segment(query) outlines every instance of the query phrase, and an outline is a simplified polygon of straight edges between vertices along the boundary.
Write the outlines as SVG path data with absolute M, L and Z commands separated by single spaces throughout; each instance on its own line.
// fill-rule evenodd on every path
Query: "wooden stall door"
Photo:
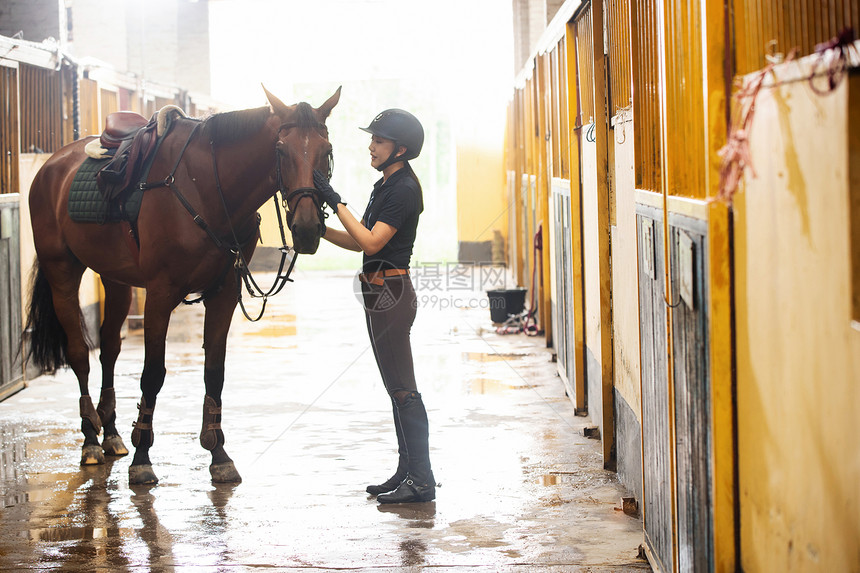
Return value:
M 637 211 L 640 323 L 641 378 L 642 384 L 643 496 L 642 511 L 643 525 L 652 563 L 657 571 L 674 571 L 672 459 L 672 448 L 670 431 L 667 344 L 667 310 L 665 302 L 662 211 L 638 204 Z
M 711 402 L 708 331 L 707 254 L 707 221 L 669 213 L 669 226 L 671 267 L 673 289 L 672 313 L 673 333 L 673 377 L 674 399 L 678 565 L 679 571 L 714 572 L 713 537 L 713 508 L 711 496 L 712 469 Z
M 21 388 L 23 377 L 22 360 L 20 350 L 22 316 L 21 311 L 19 216 L 19 194 L 0 195 L 0 400 Z
M 574 322 L 575 312 L 574 307 L 579 301 L 573 290 L 573 252 L 571 222 L 571 203 L 570 182 L 562 179 L 554 179 L 552 185 L 552 199 L 554 207 L 555 223 L 554 228 L 555 284 L 556 294 L 553 312 L 554 345 L 558 355 L 558 370 L 566 389 L 574 404 L 578 404 L 577 395 L 582 392 L 581 381 L 577 381 L 576 354 L 576 331 Z

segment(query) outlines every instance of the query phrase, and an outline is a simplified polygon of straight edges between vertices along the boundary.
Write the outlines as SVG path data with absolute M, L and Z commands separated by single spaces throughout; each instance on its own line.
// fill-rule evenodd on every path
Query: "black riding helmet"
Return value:
M 377 115 L 367 128 L 359 129 L 376 136 L 394 141 L 395 147 L 392 155 L 376 169 L 382 171 L 388 166 L 398 161 L 407 161 L 418 157 L 422 149 L 424 140 L 424 130 L 419 120 L 412 114 L 404 110 L 395 108 L 385 110 Z M 396 153 L 400 146 L 406 147 L 406 152 L 399 157 L 395 157 Z

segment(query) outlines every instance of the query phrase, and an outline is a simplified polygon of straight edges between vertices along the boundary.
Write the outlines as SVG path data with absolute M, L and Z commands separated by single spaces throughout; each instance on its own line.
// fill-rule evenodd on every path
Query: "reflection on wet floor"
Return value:
M 55 541 L 90 540 L 123 536 L 128 537 L 134 534 L 134 530 L 130 528 L 123 529 L 117 528 L 72 527 L 54 527 L 45 529 L 29 530 L 29 539 L 32 541 L 38 541 L 57 542 Z
M 252 331 L 248 332 L 249 335 L 269 337 L 288 336 L 295 336 L 297 332 L 297 329 L 295 325 L 280 325 L 278 326 L 274 326 L 266 327 L 256 331 Z
M 165 383 L 153 418 L 156 436 L 151 458 L 161 481 L 157 486 L 128 486 L 129 457 L 111 458 L 102 466 L 81 467 L 77 385 L 70 371 L 40 378 L 31 387 L 0 404 L 0 570 L 53 569 L 67 571 L 290 569 L 392 571 L 424 567 L 451 570 L 598 570 L 628 571 L 649 569 L 636 555 L 642 539 L 641 522 L 615 509 L 624 493 L 614 474 L 603 470 L 599 444 L 580 435 L 589 420 L 575 416 L 542 341 L 519 336 L 500 337 L 489 326 L 486 311 L 420 309 L 413 331 L 416 371 L 431 423 L 431 454 L 439 487 L 434 503 L 382 506 L 364 492 L 365 485 L 388 477 L 398 461 L 390 407 L 367 341 L 363 314 L 350 290 L 352 275 L 301 273 L 288 296 L 274 297 L 263 321 L 251 324 L 237 315 L 231 331 L 223 414 L 227 450 L 243 477 L 241 485 L 212 485 L 208 473 L 209 456 L 198 444 L 203 393 L 202 306 L 177 308 L 171 320 Z M 117 424 L 127 444 L 139 397 L 138 380 L 143 356 L 142 332 L 130 332 L 117 367 Z M 98 380 L 98 359 L 94 356 L 91 380 Z
M 464 352 L 463 355 L 464 360 L 476 362 L 492 362 L 514 360 L 524 357 L 527 354 L 513 353 L 491 353 L 469 352 Z
M 17 483 L 23 479 L 23 471 L 26 455 L 26 443 L 16 425 L 7 423 L 0 423 L 0 483 Z M 0 500 L 0 508 L 7 508 L 28 501 L 29 497 L 27 492 L 14 492 L 6 493 L 6 488 L 2 488 L 4 494 Z
M 504 392 L 508 390 L 513 390 L 532 389 L 537 386 L 529 384 L 517 384 L 503 383 L 499 380 L 495 380 L 482 378 L 476 378 L 467 381 L 468 394 L 496 394 Z

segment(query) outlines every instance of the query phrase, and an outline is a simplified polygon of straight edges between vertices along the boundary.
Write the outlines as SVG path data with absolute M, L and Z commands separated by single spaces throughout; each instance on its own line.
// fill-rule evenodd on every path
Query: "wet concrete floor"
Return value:
M 439 487 L 436 502 L 385 507 L 364 492 L 365 486 L 388 478 L 397 462 L 389 402 L 380 381 L 349 272 L 295 272 L 295 282 L 270 302 L 264 320 L 251 324 L 237 312 L 231 332 L 223 398 L 226 447 L 243 478 L 241 485 L 212 485 L 208 469 L 209 455 L 198 443 L 203 398 L 202 305 L 176 309 L 168 338 L 167 377 L 154 417 L 156 440 L 150 456 L 160 481 L 156 486 L 128 486 L 130 456 L 109 459 L 104 466 L 79 467 L 81 442 L 77 385 L 70 370 L 39 378 L 0 406 L 0 570 L 124 571 L 346 570 L 355 571 L 639 571 L 651 569 L 636 553 L 643 540 L 641 521 L 621 512 L 622 487 L 613 473 L 603 470 L 598 441 L 582 437 L 589 418 L 576 417 L 542 339 L 494 333 L 487 308 L 482 292 L 419 292 L 419 311 L 412 335 L 418 382 L 428 408 L 431 429 L 431 457 Z M 117 426 L 129 448 L 132 421 L 136 419 L 143 351 L 143 331 L 129 331 L 117 368 Z M 98 395 L 99 365 L 94 353 L 91 392 Z

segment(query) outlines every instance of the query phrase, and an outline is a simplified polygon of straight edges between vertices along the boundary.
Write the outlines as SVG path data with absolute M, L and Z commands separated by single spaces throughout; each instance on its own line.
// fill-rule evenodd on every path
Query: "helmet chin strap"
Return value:
M 397 153 L 400 147 L 399 145 L 395 144 L 395 148 L 387 160 L 383 162 L 380 166 L 376 167 L 377 171 L 382 172 L 386 168 L 391 165 L 399 161 L 403 161 L 405 163 L 406 160 L 402 158 L 403 154 L 399 155 Z

